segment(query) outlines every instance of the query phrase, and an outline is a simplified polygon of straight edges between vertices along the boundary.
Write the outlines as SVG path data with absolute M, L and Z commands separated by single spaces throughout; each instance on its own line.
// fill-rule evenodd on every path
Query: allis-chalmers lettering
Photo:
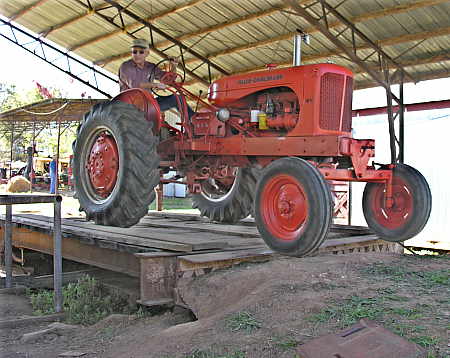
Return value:
M 273 75 L 257 77 L 240 80 L 239 79 L 238 84 L 243 85 L 253 83 L 269 81 L 277 80 L 281 80 L 283 77 L 282 73 L 277 75 Z

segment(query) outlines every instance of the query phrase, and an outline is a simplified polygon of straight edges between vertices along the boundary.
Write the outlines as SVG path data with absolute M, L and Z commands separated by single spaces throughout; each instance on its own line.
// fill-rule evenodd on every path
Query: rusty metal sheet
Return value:
M 420 358 L 426 356 L 426 352 L 422 348 L 415 344 L 408 341 L 371 321 L 365 320 L 361 320 L 360 322 L 345 330 L 336 334 L 332 334 L 315 339 L 299 347 L 298 352 L 301 358 L 404 358 Z

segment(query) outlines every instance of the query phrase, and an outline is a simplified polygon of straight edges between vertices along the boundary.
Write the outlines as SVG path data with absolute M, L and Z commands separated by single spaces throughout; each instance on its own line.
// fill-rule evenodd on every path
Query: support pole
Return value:
M 55 191 L 55 195 L 58 195 L 59 191 L 59 168 L 60 152 L 60 148 L 61 128 L 61 116 L 59 116 L 58 119 L 58 130 L 57 145 L 57 149 L 56 168 L 56 178 Z
M 10 149 L 10 168 L 9 179 L 11 179 L 12 175 L 12 168 L 13 156 L 13 152 L 14 134 L 14 124 L 12 124 L 11 131 Z
M 399 163 L 404 163 L 404 113 L 405 109 L 404 102 L 403 86 L 404 78 L 404 74 L 400 72 L 400 80 L 399 95 L 400 99 L 399 108 L 399 159 Z
M 4 257 L 6 273 L 5 286 L 7 288 L 12 288 L 12 205 L 6 205 L 5 231 L 4 234 Z
M 162 183 L 158 183 L 160 184 L 155 188 L 156 194 L 156 210 L 158 211 L 162 211 L 163 209 L 163 185 Z
M 54 249 L 53 258 L 54 270 L 54 274 L 55 310 L 57 313 L 62 312 L 63 308 L 62 281 L 62 251 L 61 228 L 61 203 L 62 199 L 61 196 L 56 196 L 54 204 Z

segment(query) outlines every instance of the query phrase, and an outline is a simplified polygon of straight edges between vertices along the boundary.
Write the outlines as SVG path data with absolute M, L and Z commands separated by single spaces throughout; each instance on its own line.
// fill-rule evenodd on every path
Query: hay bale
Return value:
M 30 189 L 31 183 L 25 177 L 21 176 L 15 176 L 9 180 L 6 187 L 6 191 L 12 193 L 28 192 Z

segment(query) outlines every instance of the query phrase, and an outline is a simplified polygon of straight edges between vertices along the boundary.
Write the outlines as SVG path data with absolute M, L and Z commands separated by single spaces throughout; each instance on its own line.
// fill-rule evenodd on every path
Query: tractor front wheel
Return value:
M 368 225 L 376 234 L 386 241 L 395 242 L 401 242 L 411 238 L 418 234 L 425 226 L 428 220 L 431 210 L 432 201 L 431 192 L 427 182 L 421 173 L 412 167 L 404 164 L 399 164 L 393 169 L 392 190 L 392 203 L 388 206 L 386 205 L 385 194 L 386 189 L 384 184 L 376 183 L 367 183 L 363 195 L 363 212 Z
M 205 180 L 201 185 L 201 192 L 192 196 L 192 207 L 199 209 L 202 216 L 205 216 L 214 221 L 226 223 L 235 223 L 253 213 L 254 190 L 255 191 L 258 170 L 253 168 L 238 168 L 234 180 L 230 183 L 221 182 L 218 180 Z
M 85 211 L 88 219 L 93 219 L 96 224 L 126 227 L 136 224 L 148 211 L 148 207 L 155 197 L 154 188 L 159 182 L 159 158 L 156 152 L 158 141 L 152 131 L 152 123 L 146 120 L 143 112 L 130 104 L 119 101 L 97 104 L 85 116 L 79 128 L 74 146 L 73 171 L 75 188 L 80 205 L 80 209 Z
M 312 252 L 318 248 L 325 238 L 329 230 L 332 219 L 332 198 L 328 184 L 320 172 L 311 163 L 299 158 L 291 157 L 279 159 L 271 163 L 264 171 L 257 187 L 255 205 L 255 220 L 259 231 L 266 244 L 274 250 L 287 255 L 299 257 Z

